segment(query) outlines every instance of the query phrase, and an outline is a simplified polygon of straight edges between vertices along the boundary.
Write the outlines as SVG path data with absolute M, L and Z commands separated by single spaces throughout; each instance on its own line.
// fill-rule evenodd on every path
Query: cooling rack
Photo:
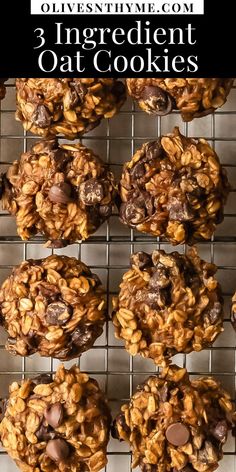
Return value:
M 129 99 L 119 115 L 109 121 L 105 121 L 88 135 L 82 141 L 109 163 L 116 177 L 120 176 L 123 163 L 128 160 L 137 148 L 147 140 L 154 139 L 162 133 L 171 132 L 174 126 L 179 126 L 181 132 L 189 136 L 206 138 L 216 150 L 223 164 L 227 170 L 232 188 L 225 211 L 225 218 L 210 241 L 198 244 L 198 249 L 202 257 L 218 265 L 218 278 L 222 285 L 225 301 L 225 331 L 217 340 L 212 348 L 198 353 L 175 356 L 174 362 L 181 366 L 186 366 L 192 377 L 211 374 L 219 379 L 235 401 L 236 379 L 236 335 L 230 324 L 230 299 L 236 288 L 236 86 L 231 91 L 227 104 L 215 113 L 187 124 L 183 123 L 178 112 L 166 117 L 158 118 L 150 117 L 137 109 Z M 112 296 L 117 293 L 122 274 L 128 269 L 130 254 L 141 249 L 149 252 L 159 247 L 171 252 L 172 247 L 166 242 L 156 238 L 149 237 L 128 229 L 119 222 L 118 215 L 114 214 L 108 223 L 104 224 L 95 235 L 85 242 L 54 251 L 56 253 L 79 257 L 99 275 L 107 289 L 110 308 Z M 77 361 L 80 368 L 96 378 L 107 394 L 113 414 L 117 412 L 121 404 L 127 400 L 138 385 L 149 375 L 157 370 L 151 361 L 139 357 L 131 358 L 125 351 L 122 343 L 114 338 L 112 322 L 108 322 L 103 334 L 89 352 L 83 354 L 81 359 L 64 363 L 67 367 Z M 27 150 L 37 138 L 24 132 L 21 124 L 14 120 L 15 100 L 14 79 L 8 81 L 6 98 L 0 103 L 0 171 L 4 170 L 22 152 Z M 0 215 L 0 284 L 15 265 L 28 258 L 39 258 L 48 256 L 52 251 L 43 247 L 44 240 L 39 237 L 23 243 L 17 235 L 14 218 L 2 211 Z M 58 364 L 57 360 L 40 358 L 36 355 L 29 358 L 13 357 L 4 350 L 5 334 L 0 332 L 0 396 L 6 396 L 10 382 L 43 372 L 54 372 Z M 111 439 L 108 450 L 108 464 L 105 472 L 131 472 L 131 458 L 127 445 Z M 224 449 L 225 454 L 218 471 L 236 472 L 236 446 L 234 438 L 230 436 Z M 16 472 L 18 469 L 4 451 L 0 449 L 0 472 Z M 185 246 L 181 246 L 176 249 L 181 252 L 187 251 Z

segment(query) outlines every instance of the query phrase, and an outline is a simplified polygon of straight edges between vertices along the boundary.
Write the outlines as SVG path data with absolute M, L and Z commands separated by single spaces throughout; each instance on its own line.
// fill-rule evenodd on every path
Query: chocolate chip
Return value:
M 49 426 L 45 424 L 44 420 L 35 434 L 36 436 L 39 441 L 46 442 L 55 438 L 56 437 L 56 433 L 55 432 L 51 430 Z
M 205 197 L 205 190 L 204 188 L 199 186 L 195 177 L 188 177 L 188 185 L 193 189 L 189 192 L 187 192 L 185 193 L 186 197 L 190 203 L 192 202 L 193 204 L 196 203 L 196 198 L 200 200 L 203 200 Z
M 10 337 L 9 336 L 7 342 L 9 346 L 13 346 L 15 345 L 17 341 L 16 338 Z M 4 321 L 2 319 L 1 324 L 5 325 L 4 324 Z
M 182 423 L 178 422 L 170 425 L 169 426 L 166 431 L 166 437 L 169 443 L 175 446 L 181 446 L 185 445 L 188 441 L 190 436 L 190 433 L 188 427 Z
M 163 386 L 158 392 L 161 402 L 163 402 L 163 403 L 167 401 L 168 400 L 169 392 L 168 386 L 169 385 L 165 384 Z
M 140 98 L 145 103 L 148 108 L 148 112 L 156 114 L 162 116 L 169 114 L 172 110 L 173 106 L 173 100 L 171 96 L 166 92 L 162 89 L 160 87 L 156 86 L 149 85 L 144 87 L 142 94 Z
M 131 226 L 135 227 L 136 225 L 140 224 L 145 220 L 146 216 L 146 212 L 144 207 L 141 208 L 137 206 L 137 202 L 131 202 L 133 201 L 125 203 L 124 202 L 121 206 L 120 211 L 120 218 Z
M 159 140 L 151 142 L 150 142 L 146 144 L 145 153 L 145 155 L 148 160 L 157 159 L 163 156 L 164 154 L 163 149 L 161 145 L 161 141 Z
M 136 299 L 139 300 L 139 303 L 144 303 L 144 305 L 147 305 L 154 310 L 158 310 L 159 308 L 159 296 L 155 291 L 151 292 L 150 291 L 146 292 L 141 291 L 143 290 L 138 290 L 136 294 Z M 151 342 L 151 338 L 149 338 L 149 336 L 148 332 L 146 335 L 147 339 L 150 339 L 150 343 Z
M 86 133 L 87 133 L 95 128 L 100 124 L 101 120 L 101 118 L 100 118 L 95 121 L 91 122 L 92 121 L 89 121 L 83 130 L 79 134 L 78 132 L 78 136 L 82 136 Z
M 53 428 L 57 428 L 62 424 L 63 420 L 64 413 L 63 412 L 63 408 L 61 404 L 62 403 L 57 402 L 52 405 L 49 405 L 44 412 L 44 416 L 48 424 Z
M 116 422 L 115 420 L 111 426 L 111 432 L 110 430 L 112 438 L 119 440 L 120 440 L 117 428 Z
M 50 299 L 50 303 L 55 302 L 60 292 L 60 289 L 54 285 L 47 282 L 46 281 L 42 281 L 37 287 L 39 294 L 46 298 L 48 302 Z
M 131 265 L 135 265 L 137 267 L 142 270 L 142 269 L 153 266 L 152 265 L 152 260 L 150 255 L 144 252 L 141 251 L 134 254 L 130 256 Z
M 61 148 L 57 148 L 53 153 L 53 158 L 55 165 L 57 171 L 63 171 L 65 168 L 68 162 L 70 162 L 72 159 L 71 154 L 67 152 L 63 149 Z M 58 144 L 57 145 L 58 147 Z
M 9 398 L 5 398 L 1 400 L 2 406 L 0 410 L 0 413 L 4 416 L 9 405 Z
M 53 439 L 48 442 L 46 449 L 46 453 L 53 461 L 58 462 L 63 462 L 68 458 L 70 451 L 69 445 L 68 444 L 65 440 L 61 439 Z
M 131 170 L 131 175 L 134 179 L 138 179 L 142 178 L 145 174 L 145 167 L 144 163 L 140 162 L 138 162 Z
M 121 427 L 121 429 L 127 433 L 130 433 L 130 430 L 125 420 L 125 415 L 121 413 L 116 417 L 116 419 L 113 425 L 114 429 L 113 430 L 113 434 L 112 434 L 114 438 L 119 439 L 119 436 L 117 426 L 117 422 Z
M 169 304 L 168 301 L 168 294 L 163 290 L 159 290 L 156 288 L 155 290 L 151 290 L 146 293 L 143 300 L 148 306 L 154 310 L 157 310 Z
M 37 333 L 31 330 L 30 330 L 27 335 L 23 335 L 23 333 L 21 337 L 29 347 L 30 349 L 34 349 L 35 350 L 38 346 L 40 341 L 40 337 L 37 334 Z
M 52 381 L 52 377 L 50 375 L 46 374 L 41 374 L 37 376 L 33 379 L 33 383 L 36 385 L 45 384 L 50 384 Z
M 95 285 L 97 286 L 102 285 L 102 283 L 98 276 L 97 275 L 97 274 L 92 273 L 90 277 L 92 279 L 95 281 Z
M 88 218 L 92 227 L 96 228 L 95 229 L 99 227 L 101 223 L 101 218 L 99 212 L 99 207 L 94 205 L 95 206 L 87 206 L 87 210 Z
M 154 204 L 154 200 L 152 196 L 146 191 L 139 189 L 138 189 L 130 195 L 130 200 L 135 204 L 136 208 L 140 209 L 144 209 L 145 213 L 145 216 L 150 216 L 153 214 Z
M 71 85 L 73 85 L 74 89 L 75 90 L 80 101 L 81 104 L 83 102 L 85 97 L 87 93 L 87 88 L 84 84 L 79 81 L 80 82 L 71 82 L 70 86 Z
M 224 212 L 222 208 L 221 208 L 216 212 L 215 216 L 215 220 L 216 224 L 221 224 L 223 222 L 224 218 Z
M 79 195 L 82 202 L 86 205 L 94 205 L 99 203 L 103 200 L 104 196 L 104 193 L 103 186 L 100 182 L 93 178 L 83 182 L 80 186 L 79 191 Z
M 215 108 L 211 107 L 207 109 L 203 109 L 200 111 L 196 112 L 191 116 L 194 118 L 199 118 L 204 117 L 208 115 L 213 113 L 215 110 Z
M 218 440 L 224 444 L 227 438 L 228 429 L 227 422 L 224 420 L 222 420 L 217 423 L 212 431 L 213 436 Z
M 93 344 L 96 338 L 101 335 L 103 330 L 101 327 L 97 326 L 88 325 L 88 326 L 84 325 L 80 325 L 72 335 L 72 342 L 76 347 L 81 352 L 90 348 Z
M 41 265 L 43 261 L 43 259 L 28 259 L 28 261 L 32 267 L 33 266 L 36 267 Z
M 70 359 L 70 357 L 72 354 L 71 346 L 69 344 L 69 346 L 63 349 L 61 347 L 55 354 L 55 356 L 56 358 L 61 360 L 65 360 L 65 361 Z
M 110 217 L 112 213 L 112 205 L 101 205 L 99 208 L 99 215 L 100 215 L 102 219 L 106 219 Z
M 56 137 L 52 137 L 50 138 L 44 139 L 42 145 L 43 143 L 43 149 L 42 153 L 47 152 L 51 153 L 51 151 L 55 151 L 58 147 L 58 141 Z M 37 142 L 36 145 L 37 147 Z
M 55 203 L 66 204 L 70 202 L 71 200 L 71 186 L 65 182 L 59 185 L 53 185 L 50 189 L 48 195 L 49 198 L 51 202 Z
M 198 451 L 198 461 L 202 462 L 204 464 L 211 464 L 218 461 L 220 458 L 220 454 L 217 454 L 217 452 L 213 445 L 210 441 L 205 441 L 204 446 L 201 450 Z
M 149 283 L 149 287 L 151 287 L 153 289 L 162 289 L 168 287 L 170 284 L 170 279 L 168 275 L 168 271 L 163 267 L 164 268 L 156 268 L 156 269 L 152 277 L 150 278 Z
M 153 289 L 158 289 L 160 287 L 159 283 L 160 279 L 159 274 L 158 272 L 154 272 L 153 276 L 150 278 L 149 283 L 149 287 Z
M 58 326 L 63 325 L 69 320 L 72 314 L 72 309 L 65 304 L 61 302 L 56 302 L 49 305 L 48 306 L 46 312 L 46 320 L 49 325 L 54 325 Z
M 236 332 L 236 313 L 233 309 L 232 311 L 231 314 L 231 321 L 232 325 Z
M 50 248 L 58 249 L 63 248 L 70 244 L 70 241 L 68 240 L 62 239 L 64 240 L 51 240 L 47 243 L 47 247 Z
M 79 102 L 80 101 L 81 103 L 81 100 L 78 93 L 77 92 L 75 88 L 70 87 L 69 91 L 68 89 L 69 95 L 70 108 L 74 109 Z M 81 95 L 82 97 L 82 94 Z
M 142 196 L 138 202 L 140 201 L 140 205 L 142 205 L 143 200 L 141 199 L 143 198 L 145 203 L 146 211 L 147 215 L 151 217 L 154 212 L 154 199 L 147 193 L 143 194 L 145 193 L 143 192 Z
M 9 201 L 11 201 L 13 194 L 14 189 L 13 188 L 11 184 L 6 175 L 7 174 L 3 174 L 1 177 L 1 190 L 2 192 L 6 197 Z
M 221 320 L 222 318 L 222 304 L 219 302 L 214 302 L 214 304 L 212 308 L 204 315 L 204 318 L 208 320 L 211 323 L 209 324 L 214 324 Z
M 199 275 L 196 270 L 196 269 L 189 260 L 186 260 L 179 258 L 177 262 L 178 267 L 181 274 L 182 273 L 183 274 L 186 286 L 191 288 L 192 292 L 195 289 L 199 290 L 200 282 Z
M 120 100 L 122 95 L 124 95 L 125 98 L 126 90 L 125 85 L 120 81 L 115 81 L 115 82 L 111 90 L 112 94 L 113 94 Z
M 46 128 L 51 125 L 52 117 L 48 109 L 45 105 L 38 105 L 36 109 L 32 115 L 32 120 L 35 124 L 41 128 Z
M 172 198 L 168 204 L 167 207 L 168 212 L 169 210 L 169 216 L 170 220 L 178 221 L 182 222 L 187 221 L 191 221 L 194 217 L 194 213 L 191 209 L 190 205 L 186 202 L 180 200 L 176 198 Z
M 160 262 L 160 257 L 161 251 L 155 250 L 154 250 L 152 254 L 152 261 L 154 266 L 163 267 L 163 266 Z

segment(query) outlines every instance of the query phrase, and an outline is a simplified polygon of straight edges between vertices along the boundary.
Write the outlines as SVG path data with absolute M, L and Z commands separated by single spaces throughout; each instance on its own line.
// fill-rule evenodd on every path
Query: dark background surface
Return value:
M 0 77 L 62 77 L 63 73 L 58 69 L 51 73 L 43 73 L 38 66 L 38 56 L 42 49 L 53 49 L 59 57 L 65 54 L 72 56 L 81 48 L 77 45 L 68 47 L 61 45 L 56 47 L 53 43 L 52 26 L 53 22 L 63 22 L 66 27 L 108 27 L 112 28 L 121 27 L 128 31 L 131 26 L 131 22 L 135 20 L 149 20 L 153 29 L 157 27 L 179 27 L 184 28 L 189 23 L 197 28 L 196 37 L 198 42 L 197 46 L 169 46 L 170 55 L 174 56 L 180 54 L 186 57 L 190 55 L 198 55 L 199 71 L 192 74 L 188 72 L 188 76 L 203 77 L 234 77 L 236 73 L 235 46 L 235 29 L 230 26 L 229 18 L 233 13 L 230 9 L 230 3 L 222 5 L 220 10 L 216 2 L 205 0 L 205 15 L 189 15 L 133 16 L 123 15 L 109 16 L 89 15 L 80 17 L 79 15 L 35 15 L 30 16 L 30 0 L 14 2 L 1 2 L 0 56 Z M 155 73 L 128 73 L 119 74 L 114 71 L 104 74 L 98 73 L 93 66 L 93 57 L 96 51 L 82 51 L 86 56 L 86 72 L 78 75 L 87 77 L 106 76 L 155 76 Z M 129 58 L 135 55 L 145 56 L 147 46 L 138 46 L 132 47 L 128 45 L 116 46 L 111 44 L 107 46 L 99 46 L 99 49 L 111 49 L 114 55 L 123 55 Z M 32 49 L 36 42 L 34 31 L 37 27 L 45 28 L 47 36 L 47 44 L 41 49 Z M 163 47 L 155 47 L 155 54 L 164 54 Z M 66 72 L 65 77 L 76 76 L 76 74 Z M 169 76 L 181 76 L 181 74 L 171 72 Z M 158 76 L 166 76 L 166 73 L 158 73 Z M 14 27 L 12 20 L 13 14 L 15 19 Z M 182 76 L 187 75 L 183 72 Z

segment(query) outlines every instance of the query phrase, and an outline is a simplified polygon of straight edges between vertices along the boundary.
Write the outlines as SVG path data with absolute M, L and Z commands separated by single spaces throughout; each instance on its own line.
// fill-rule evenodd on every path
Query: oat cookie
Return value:
M 163 370 L 159 376 L 151 376 L 139 387 L 128 403 L 122 406 L 121 412 L 117 417 L 115 422 L 114 435 L 121 440 L 128 441 L 133 454 L 132 468 L 139 466 L 143 472 L 213 472 L 218 467 L 218 463 L 223 455 L 222 448 L 227 438 L 228 431 L 231 427 L 231 419 L 233 408 L 229 395 L 222 389 L 220 384 L 213 377 L 206 377 L 190 381 L 189 376 L 185 369 L 174 366 Z
M 141 109 L 148 113 L 161 116 L 169 114 L 173 110 L 180 110 L 183 121 L 190 121 L 194 118 L 202 117 L 214 112 L 218 108 L 222 106 L 226 101 L 228 95 L 233 84 L 233 79 L 228 78 L 224 79 L 214 78 L 166 78 L 162 79 L 158 78 L 134 78 L 126 80 L 129 94 L 137 101 Z
M 0 78 L 0 100 L 2 100 L 5 96 L 6 92 L 6 88 L 4 82 L 8 80 L 7 78 Z
M 118 296 L 113 298 L 113 320 L 116 338 L 124 340 L 127 351 L 132 355 L 140 354 L 143 358 L 151 358 L 159 365 L 164 364 L 173 356 L 178 353 L 188 353 L 192 351 L 199 351 L 210 346 L 223 330 L 223 300 L 219 284 L 215 278 L 216 266 L 200 259 L 196 250 L 192 248 L 186 256 L 175 252 L 168 254 L 161 250 L 156 250 L 150 255 L 143 252 L 139 252 L 131 256 L 131 269 L 123 275 Z
M 104 394 L 102 393 L 96 380 L 92 379 L 86 374 L 80 372 L 79 368 L 75 366 L 68 370 L 60 365 L 53 379 L 46 375 L 33 379 L 23 380 L 20 384 L 13 382 L 10 387 L 10 394 L 6 406 L 4 417 L 0 425 L 0 435 L 2 443 L 21 471 L 26 472 L 98 472 L 107 464 L 106 449 L 109 438 L 110 420 L 110 414 Z
M 232 325 L 236 332 L 236 291 L 235 294 L 233 296 L 232 301 L 231 318 Z
M 116 192 L 113 174 L 109 171 L 107 166 L 90 150 L 81 144 L 58 144 L 57 139 L 53 138 L 49 140 L 43 140 L 35 144 L 30 151 L 22 154 L 20 160 L 13 163 L 2 180 L 2 207 L 15 216 L 19 235 L 24 241 L 38 233 L 42 233 L 48 239 L 47 246 L 54 247 L 62 247 L 77 241 L 86 239 L 111 215 L 113 203 Z
M 76 259 L 65 256 L 53 255 L 41 260 L 29 260 L 21 263 L 4 282 L 0 290 L 0 321 L 8 333 L 8 339 L 5 348 L 12 353 L 27 356 L 37 352 L 42 356 L 51 356 L 58 359 L 67 360 L 77 357 L 83 352 L 91 348 L 97 338 L 101 335 L 106 317 L 106 296 L 100 280 L 97 275 L 92 273 L 86 265 Z
M 125 164 L 120 184 L 120 194 L 122 203 L 120 209 L 120 218 L 123 223 L 142 232 L 157 236 L 163 236 L 174 244 L 186 243 L 191 244 L 199 240 L 209 240 L 218 224 L 223 221 L 223 209 L 230 188 L 225 171 L 222 167 L 216 153 L 204 139 L 195 140 L 181 135 L 178 128 L 174 128 L 173 133 L 162 137 L 155 141 L 144 144 L 135 154 L 130 162 Z
M 50 135 L 63 135 L 70 139 L 73 139 L 84 134 L 100 124 L 101 118 L 111 118 L 118 113 L 126 98 L 125 87 L 123 83 L 115 79 L 107 78 L 93 79 L 95 78 L 80 78 L 67 79 L 61 78 L 16 78 L 17 102 L 17 106 L 16 119 L 23 122 L 24 129 L 40 136 L 46 137 Z

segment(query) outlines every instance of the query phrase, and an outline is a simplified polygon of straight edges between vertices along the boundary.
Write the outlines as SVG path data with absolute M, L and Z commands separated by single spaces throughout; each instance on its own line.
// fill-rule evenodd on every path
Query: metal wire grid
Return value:
M 123 162 L 129 159 L 136 149 L 144 142 L 171 130 L 176 123 L 184 134 L 194 136 L 203 136 L 211 142 L 218 152 L 228 170 L 230 180 L 233 187 L 225 213 L 225 220 L 210 242 L 202 243 L 198 245 L 201 256 L 217 264 L 219 268 L 218 278 L 222 284 L 226 303 L 225 331 L 211 349 L 197 353 L 175 356 L 174 361 L 180 365 L 187 367 L 192 376 L 211 374 L 219 378 L 235 400 L 236 380 L 236 337 L 230 325 L 229 314 L 230 299 L 236 287 L 236 214 L 235 210 L 236 180 L 236 162 L 234 156 L 236 152 L 236 87 L 233 88 L 228 104 L 214 114 L 202 119 L 183 124 L 178 112 L 163 118 L 150 118 L 142 113 L 129 100 L 117 117 L 110 121 L 106 121 L 81 141 L 91 147 L 109 162 L 117 178 L 120 174 Z M 111 298 L 117 291 L 123 272 L 129 267 L 129 255 L 142 248 L 149 252 L 156 248 L 173 249 L 167 242 L 131 231 L 120 224 L 116 213 L 89 241 L 53 252 L 76 256 L 89 264 L 92 269 L 99 274 L 107 289 L 109 305 Z M 98 380 L 108 396 L 113 413 L 117 412 L 121 404 L 131 396 L 138 383 L 157 370 L 151 361 L 129 357 L 121 343 L 114 339 L 112 323 L 107 322 L 104 332 L 92 349 L 78 360 L 78 365 Z M 4 212 L 0 212 L 0 283 L 9 274 L 13 266 L 30 257 L 45 257 L 52 252 L 43 248 L 43 237 L 36 237 L 28 242 L 21 241 L 17 235 L 14 220 Z M 7 85 L 7 97 L 0 105 L 0 169 L 6 169 L 13 160 L 17 158 L 20 152 L 25 151 L 32 145 L 32 141 L 39 138 L 23 132 L 21 124 L 17 124 L 14 119 L 15 102 L 14 91 L 14 81 L 10 80 Z M 14 380 L 45 372 L 54 372 L 59 362 L 52 359 L 41 359 L 36 355 L 29 358 L 12 357 L 4 349 L 4 333 L 0 334 L 0 396 L 7 395 L 8 385 Z M 126 444 L 111 439 L 108 450 L 109 461 L 106 468 L 106 472 L 131 472 L 131 458 Z M 225 455 L 218 470 L 222 472 L 227 469 L 231 472 L 236 472 L 236 442 L 231 436 L 225 448 Z M 4 452 L 0 449 L 0 470 L 11 472 L 18 470 Z M 187 249 L 183 246 L 177 249 L 183 252 Z M 75 360 L 64 364 L 72 365 Z

